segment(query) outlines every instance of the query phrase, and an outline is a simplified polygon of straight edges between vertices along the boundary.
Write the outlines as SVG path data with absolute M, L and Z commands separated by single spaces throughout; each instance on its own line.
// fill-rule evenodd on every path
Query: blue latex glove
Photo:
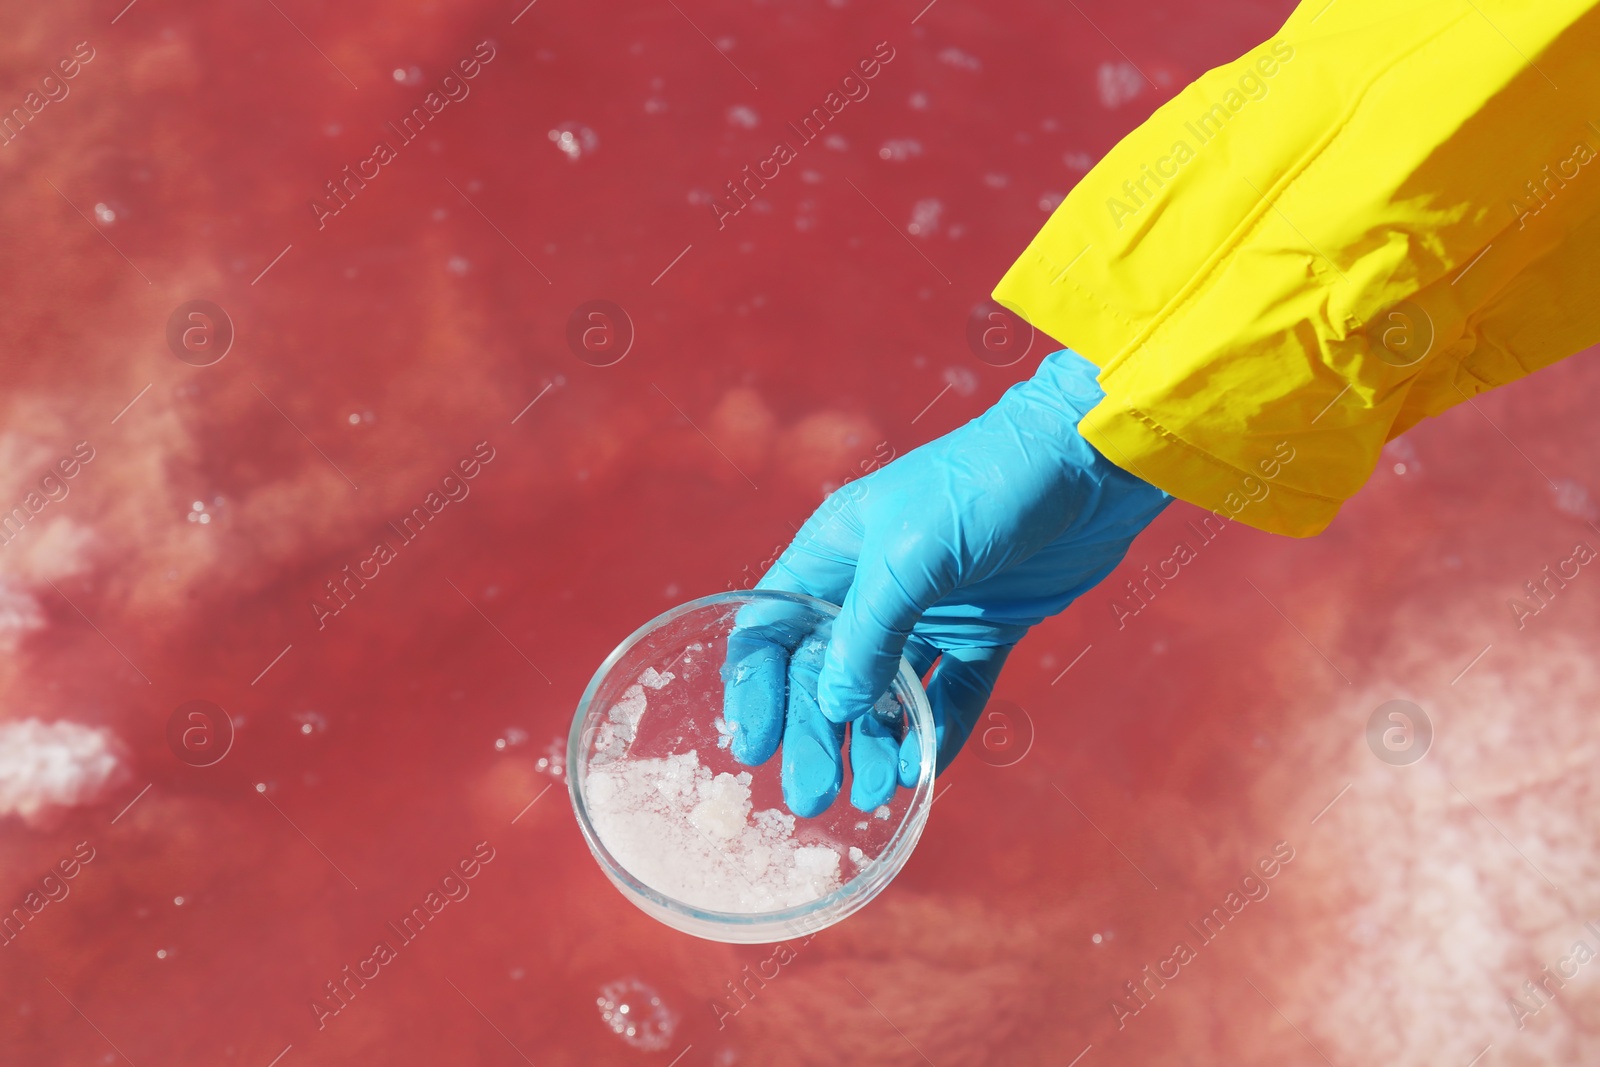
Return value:
M 790 810 L 806 818 L 824 812 L 841 789 L 845 724 L 853 722 L 851 804 L 866 812 L 890 801 L 897 785 L 914 786 L 920 765 L 914 737 L 901 738 L 869 711 L 887 689 L 903 654 L 926 685 L 936 727 L 938 771 L 948 766 L 974 727 L 1010 650 L 1031 626 L 1060 611 L 1106 576 L 1124 556 L 1133 538 L 1159 514 L 1171 497 L 1103 458 L 1077 431 L 1078 421 L 1103 398 L 1095 365 L 1068 349 L 1047 357 L 1034 377 L 1013 387 L 984 415 L 831 494 L 756 587 L 804 593 L 843 606 L 826 647 L 742 616 L 729 638 L 724 707 L 734 757 L 749 766 L 763 763 L 783 744 L 782 785 Z

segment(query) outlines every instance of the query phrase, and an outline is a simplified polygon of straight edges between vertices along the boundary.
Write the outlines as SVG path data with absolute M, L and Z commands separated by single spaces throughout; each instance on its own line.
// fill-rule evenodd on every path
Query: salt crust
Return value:
M 66 721 L 46 723 L 34 718 L 0 724 L 0 816 L 17 815 L 30 823 L 36 823 L 52 808 L 81 806 L 97 803 L 122 772 L 109 730 Z
M 713 774 L 692 751 L 659 759 L 619 760 L 594 765 L 586 776 L 584 794 L 595 832 L 617 862 L 635 878 L 678 902 L 706 910 L 737 913 L 766 913 L 806 904 L 841 886 L 841 855 L 827 846 L 801 844 L 795 837 L 795 816 L 777 809 L 753 811 L 750 772 Z
M 638 684 L 627 687 L 597 731 L 593 758 L 582 789 L 594 831 L 616 861 L 634 877 L 676 901 L 709 911 L 763 913 L 799 906 L 826 895 L 842 885 L 841 855 L 831 847 L 802 844 L 795 838 L 796 816 L 777 809 L 754 811 L 750 772 L 716 774 L 701 764 L 696 750 L 661 758 L 632 760 L 626 756 L 648 704 L 646 690 L 661 690 L 675 675 L 646 668 Z

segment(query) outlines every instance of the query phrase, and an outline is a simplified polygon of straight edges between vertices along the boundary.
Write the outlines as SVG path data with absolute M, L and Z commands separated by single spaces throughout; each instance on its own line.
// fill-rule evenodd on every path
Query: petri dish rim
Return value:
M 580 760 L 586 753 L 585 725 L 599 689 L 622 658 L 649 635 L 687 615 L 723 605 L 742 605 L 766 599 L 788 601 L 837 619 L 840 607 L 822 599 L 787 591 L 749 589 L 713 594 L 680 604 L 643 624 L 616 646 L 596 670 L 579 701 L 568 736 L 566 768 L 570 799 L 581 833 L 605 874 L 642 910 L 681 931 L 714 940 L 736 943 L 770 943 L 803 933 L 813 933 L 844 919 L 878 895 L 905 865 L 926 824 L 930 812 L 935 753 L 933 717 L 925 691 L 903 656 L 891 688 L 903 703 L 919 738 L 920 772 L 908 806 L 888 846 L 866 872 L 861 873 L 831 893 L 803 905 L 772 912 L 723 912 L 694 907 L 653 889 L 630 874 L 610 853 L 593 828 L 580 787 Z M 759 936 L 791 930 L 781 937 Z M 849 803 L 843 796 L 835 803 Z

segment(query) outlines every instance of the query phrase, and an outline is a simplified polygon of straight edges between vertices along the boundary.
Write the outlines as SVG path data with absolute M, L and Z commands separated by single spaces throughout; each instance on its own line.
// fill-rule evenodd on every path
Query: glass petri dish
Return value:
M 687 934 L 728 943 L 761 944 L 805 936 L 845 919 L 878 895 L 904 866 L 927 822 L 932 801 L 935 749 L 932 717 L 924 690 L 905 660 L 873 713 L 903 736 L 915 737 L 920 769 L 915 787 L 897 789 L 891 801 L 869 813 L 851 806 L 848 737 L 843 782 L 838 798 L 815 818 L 796 817 L 783 801 L 780 776 L 783 750 L 756 767 L 735 760 L 723 714 L 723 667 L 730 631 L 754 626 L 801 659 L 824 648 L 840 609 L 830 603 L 794 593 L 749 589 L 705 597 L 665 612 L 626 638 L 599 667 L 577 707 L 568 741 L 567 774 L 573 808 L 584 838 L 604 873 L 629 901 L 656 919 Z

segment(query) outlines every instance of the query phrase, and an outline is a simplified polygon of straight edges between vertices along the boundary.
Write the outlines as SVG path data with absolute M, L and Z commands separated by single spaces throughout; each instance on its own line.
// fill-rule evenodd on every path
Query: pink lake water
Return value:
M 1272 33 L 1291 5 L 790 3 L 161 4 L 65 2 L 9 20 L 0 104 L 18 107 L 67 56 L 77 68 L 0 151 L 5 316 L 0 321 L 0 507 L 29 510 L 0 556 L 0 904 L 26 913 L 0 941 L 0 1062 L 10 1065 L 613 1064 L 1583 1064 L 1600 1059 L 1599 809 L 1600 581 L 1586 565 L 1539 603 L 1524 588 L 1599 540 L 1595 358 L 1584 354 L 1420 426 L 1389 446 L 1371 483 L 1323 537 L 1297 542 L 1236 526 L 1202 542 L 1191 506 L 1170 507 L 1102 587 L 1025 639 L 1001 679 L 990 718 L 943 781 L 926 836 L 897 882 L 851 921 L 780 949 L 701 943 L 653 923 L 610 887 L 584 847 L 566 799 L 559 747 L 588 676 L 622 636 L 678 601 L 748 583 L 828 490 L 889 449 L 899 454 L 976 416 L 1051 347 L 999 368 L 968 350 L 967 317 L 1066 191 L 1104 151 L 1186 82 Z M 876 77 L 735 214 L 712 205 L 861 62 L 878 57 Z M 1183 539 L 1197 558 L 1120 625 L 1112 600 Z M 1375 710 L 1395 699 L 1422 709 L 1431 741 L 1412 712 L 1398 754 L 1367 738 Z M 218 719 L 173 717 L 190 700 L 225 709 L 234 734 L 224 754 Z M 574 350 L 568 320 L 593 300 L 626 312 L 579 322 Z

